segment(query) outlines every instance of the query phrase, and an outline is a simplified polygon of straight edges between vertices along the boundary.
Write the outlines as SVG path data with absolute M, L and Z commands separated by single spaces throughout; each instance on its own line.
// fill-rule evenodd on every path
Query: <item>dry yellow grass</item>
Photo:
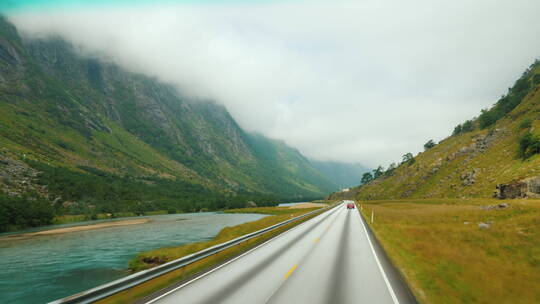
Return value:
M 486 199 L 454 200 L 423 200 L 375 201 L 363 202 L 363 214 L 367 220 L 373 211 L 375 215 L 375 221 L 371 226 L 375 234 L 392 260 L 405 276 L 419 301 L 423 303 L 540 303 L 540 200 L 517 200 L 503 201 Z M 499 210 L 483 210 L 480 206 L 509 203 L 510 207 Z M 489 229 L 481 230 L 478 225 L 481 222 L 492 222 Z
M 294 205 L 287 207 L 290 209 L 296 209 L 313 208 L 322 208 L 327 206 L 327 204 L 321 203 L 317 203 L 310 202 L 306 203 L 303 203 Z

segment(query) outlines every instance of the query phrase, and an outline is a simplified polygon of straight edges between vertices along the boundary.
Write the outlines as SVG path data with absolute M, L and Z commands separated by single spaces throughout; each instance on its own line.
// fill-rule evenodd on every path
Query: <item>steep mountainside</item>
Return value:
M 363 173 L 372 171 L 370 169 L 360 164 L 344 163 L 329 161 L 324 161 L 310 160 L 313 167 L 323 174 L 328 177 L 342 188 L 348 188 L 357 185 L 360 181 L 362 177 Z
M 193 203 L 213 197 L 216 203 L 205 207 L 223 207 L 223 198 L 243 197 L 243 201 L 257 198 L 300 199 L 320 197 L 338 187 L 322 175 L 296 150 L 276 141 L 243 132 L 224 107 L 210 101 L 193 99 L 182 95 L 173 87 L 148 77 L 127 72 L 115 65 L 95 58 L 81 56 L 73 47 L 60 39 L 38 40 L 22 40 L 13 26 L 0 16 L 0 188 L 14 196 L 26 193 L 64 202 L 68 206 L 86 201 L 90 205 L 106 206 L 110 201 L 123 201 L 114 208 L 121 209 L 133 202 L 173 201 L 179 206 L 184 202 Z
M 425 152 L 420 153 L 412 160 L 404 162 L 396 170 L 389 170 L 381 176 L 361 187 L 354 189 L 360 199 L 430 198 L 485 197 L 498 196 L 502 198 L 515 197 L 537 197 L 540 193 L 540 65 L 538 61 L 533 64 L 504 96 L 490 109 L 482 110 L 479 117 L 468 121 L 456 127 L 453 134 Z

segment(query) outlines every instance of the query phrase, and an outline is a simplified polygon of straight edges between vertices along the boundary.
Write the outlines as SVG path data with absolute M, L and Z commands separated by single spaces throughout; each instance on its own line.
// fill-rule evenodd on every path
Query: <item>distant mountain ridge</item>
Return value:
M 223 106 L 207 100 L 197 100 L 183 95 L 174 87 L 145 76 L 128 72 L 111 63 L 79 55 L 71 45 L 60 39 L 34 40 L 23 40 L 12 25 L 0 17 L 0 139 L 2 162 L 0 166 L 0 189 L 12 195 L 28 193 L 46 195 L 51 201 L 57 199 L 67 205 L 86 201 L 88 206 L 107 206 L 106 200 L 118 200 L 118 210 L 137 200 L 141 204 L 174 201 L 175 206 L 188 204 L 211 208 L 223 206 L 229 198 L 242 197 L 241 201 L 263 197 L 268 201 L 273 199 L 302 200 L 321 197 L 337 189 L 337 185 L 314 168 L 308 159 L 294 149 L 281 142 L 243 131 Z M 122 195 L 122 187 L 141 191 L 140 198 Z M 15 178 L 36 170 L 44 172 L 37 177 Z M 18 167 L 19 173 L 11 174 L 8 168 Z M 207 196 L 212 203 L 200 203 Z

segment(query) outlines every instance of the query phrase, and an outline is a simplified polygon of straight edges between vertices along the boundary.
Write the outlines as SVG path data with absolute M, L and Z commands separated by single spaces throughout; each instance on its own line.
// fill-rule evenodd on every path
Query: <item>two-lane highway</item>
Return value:
M 366 229 L 356 209 L 347 210 L 345 203 L 304 223 L 227 263 L 151 300 L 146 303 L 235 303 L 363 303 L 410 303 L 414 301 L 404 290 L 402 283 L 393 275 L 388 275 L 384 265 L 383 257 L 377 255 Z

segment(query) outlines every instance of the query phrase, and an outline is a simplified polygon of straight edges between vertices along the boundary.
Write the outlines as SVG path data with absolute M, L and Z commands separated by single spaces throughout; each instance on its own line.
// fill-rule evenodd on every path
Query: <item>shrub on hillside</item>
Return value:
M 480 128 L 483 129 L 493 124 L 500 118 L 498 112 L 494 111 L 491 111 L 487 109 L 482 109 L 480 115 L 478 119 Z
M 361 180 L 361 184 L 366 184 L 373 180 L 373 176 L 371 172 L 368 172 L 364 173 Z
M 436 144 L 435 143 L 432 139 L 430 140 L 424 144 L 424 150 L 428 150 L 434 147 L 435 147 Z
M 519 144 L 519 149 L 518 153 L 521 158 L 526 159 L 536 154 L 540 153 L 540 139 L 539 137 L 534 135 L 530 132 L 526 132 L 520 139 Z
M 393 162 L 393 163 L 390 164 L 387 169 L 384 173 L 384 175 L 389 176 L 393 175 L 393 173 L 398 166 L 397 164 Z
M 454 129 L 452 133 L 452 135 L 457 135 L 462 133 L 462 125 L 460 124 L 458 124 Z
M 416 161 L 412 153 L 407 153 L 403 155 L 403 159 L 401 164 L 407 164 L 409 166 L 413 165 Z
M 522 129 L 529 129 L 531 127 L 532 123 L 532 119 L 530 118 L 525 118 L 525 120 L 524 118 L 520 124 L 519 128 Z
M 372 171 L 373 173 L 373 179 L 375 179 L 383 175 L 384 171 L 384 168 L 382 166 L 378 166 L 378 168 Z
M 540 83 L 540 74 L 535 74 L 532 79 L 533 83 L 534 84 L 536 85 Z
M 474 131 L 475 127 L 473 122 L 472 120 L 468 120 L 462 124 L 460 124 L 454 128 L 452 135 L 456 135 L 469 132 Z
M 485 128 L 490 126 L 509 113 L 521 103 L 521 102 L 530 91 L 532 88 L 531 84 L 529 80 L 530 75 L 530 71 L 526 71 L 523 75 L 514 85 L 509 91 L 507 95 L 502 96 L 492 108 L 488 110 L 484 109 L 478 119 L 479 121 L 480 128 Z
M 474 131 L 475 127 L 473 121 L 471 120 L 467 120 L 462 126 L 462 132 L 465 133 Z

